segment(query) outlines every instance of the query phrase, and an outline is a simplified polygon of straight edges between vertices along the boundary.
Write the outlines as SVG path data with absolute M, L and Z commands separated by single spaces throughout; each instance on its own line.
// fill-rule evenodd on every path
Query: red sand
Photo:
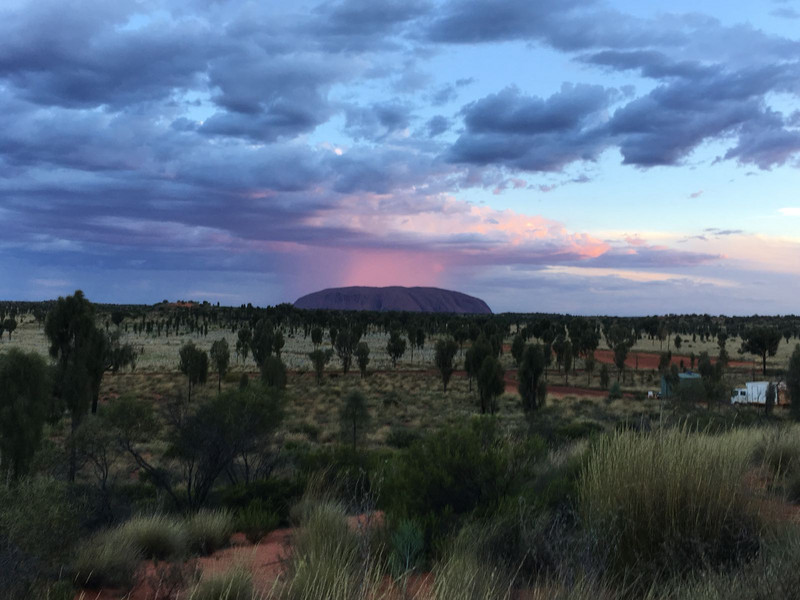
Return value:
M 631 351 L 625 361 L 626 368 L 636 368 L 638 359 L 638 370 L 654 370 L 658 368 L 661 353 Z M 614 356 L 613 351 L 605 349 L 599 349 L 595 351 L 595 358 L 602 363 L 610 364 L 614 364 Z M 690 356 L 672 354 L 671 364 L 679 366 L 682 360 L 687 370 L 690 366 L 691 362 Z M 730 367 L 739 368 L 748 368 L 752 367 L 752 361 L 738 361 L 732 360 L 728 363 Z M 716 358 L 712 358 L 712 362 L 716 362 Z

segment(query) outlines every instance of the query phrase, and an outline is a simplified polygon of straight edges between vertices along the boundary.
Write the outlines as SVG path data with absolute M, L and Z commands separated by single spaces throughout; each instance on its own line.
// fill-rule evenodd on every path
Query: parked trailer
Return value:
M 766 405 L 767 392 L 770 382 L 764 381 L 757 382 L 747 382 L 744 388 L 737 388 L 733 390 L 731 397 L 731 404 L 747 404 Z M 775 383 L 776 393 L 775 403 L 781 405 L 788 403 L 786 395 L 785 384 L 779 383 Z

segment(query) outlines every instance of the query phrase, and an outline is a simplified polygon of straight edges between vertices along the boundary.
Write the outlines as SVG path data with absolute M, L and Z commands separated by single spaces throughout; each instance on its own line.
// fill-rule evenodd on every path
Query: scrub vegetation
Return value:
M 652 599 L 796 597 L 800 582 L 800 426 L 787 402 L 800 394 L 800 322 L 793 318 L 728 319 L 694 315 L 627 319 L 531 315 L 464 316 L 300 311 L 289 306 L 229 308 L 188 302 L 147 307 L 94 305 L 79 293 L 52 303 L 0 303 L 0 319 L 13 318 L 18 326 L 0 341 L 0 598 L 103 598 L 376 599 L 648 598 Z M 729 391 L 748 380 L 775 381 L 776 406 L 730 406 Z M 703 376 L 698 384 L 684 388 L 679 373 L 696 368 Z M 674 393 L 658 399 L 663 380 Z M 258 552 L 281 550 L 267 562 Z

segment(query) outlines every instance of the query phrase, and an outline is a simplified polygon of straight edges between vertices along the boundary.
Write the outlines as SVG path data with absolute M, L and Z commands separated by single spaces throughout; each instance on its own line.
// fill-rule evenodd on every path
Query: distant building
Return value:
M 689 371 L 678 374 L 678 382 L 676 387 L 673 386 L 668 378 L 662 375 L 661 380 L 661 397 L 664 398 L 671 397 L 677 390 L 677 388 L 685 382 L 690 381 L 701 380 L 702 378 L 700 374 L 690 371 Z

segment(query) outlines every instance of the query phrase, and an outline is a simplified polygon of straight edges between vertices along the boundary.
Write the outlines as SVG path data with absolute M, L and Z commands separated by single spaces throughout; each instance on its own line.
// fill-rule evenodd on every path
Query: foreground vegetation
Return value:
M 208 306 L 135 315 L 132 308 L 114 307 L 108 312 L 72 296 L 45 314 L 15 313 L 14 342 L 3 340 L 0 356 L 0 598 L 71 598 L 82 589 L 87 600 L 100 589 L 149 591 L 152 598 L 371 598 L 518 598 L 652 598 L 657 599 L 795 597 L 798 585 L 800 475 L 800 431 L 789 410 L 726 407 L 727 387 L 753 374 L 751 364 L 726 360 L 727 322 L 685 316 L 682 327 L 697 327 L 695 333 L 667 329 L 673 347 L 716 350 L 697 357 L 704 384 L 665 400 L 647 399 L 645 392 L 681 369 L 665 351 L 658 369 L 631 367 L 629 356 L 596 369 L 595 356 L 605 346 L 615 354 L 665 342 L 623 320 L 561 320 L 550 317 L 464 320 L 393 315 L 362 323 L 363 316 L 308 314 L 305 321 L 289 309 L 227 311 Z M 267 580 L 245 564 L 233 563 L 228 571 L 203 573 L 203 556 L 220 556 L 230 544 L 266 544 L 272 530 L 292 527 L 278 576 Z M 786 345 L 767 364 L 769 378 L 786 381 L 790 393 L 800 360 Z M 136 339 L 158 341 L 172 352 L 171 365 L 145 370 Z M 741 329 L 742 345 L 755 336 Z M 416 350 L 413 361 L 400 346 Z

